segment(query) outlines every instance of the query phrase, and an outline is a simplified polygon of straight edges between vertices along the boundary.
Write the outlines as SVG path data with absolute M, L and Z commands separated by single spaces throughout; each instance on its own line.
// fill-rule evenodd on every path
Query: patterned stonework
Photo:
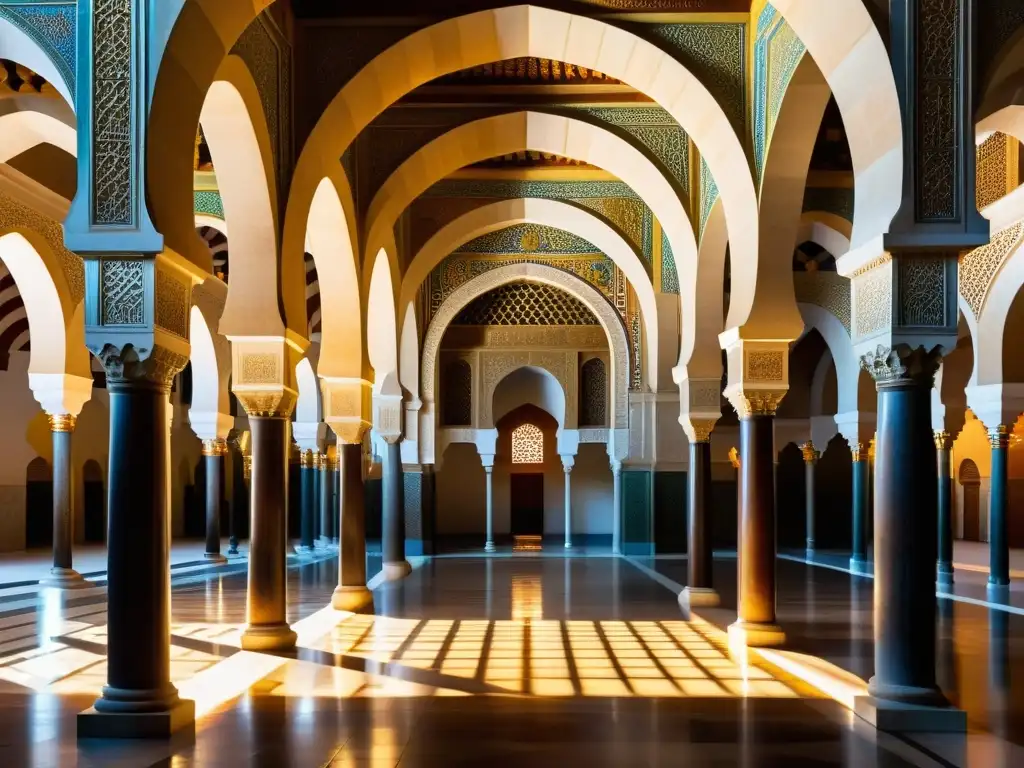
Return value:
M 744 381 L 753 382 L 776 382 L 784 380 L 784 355 L 780 352 L 747 352 Z
M 921 258 L 901 257 L 898 261 L 900 296 L 899 317 L 900 325 L 916 327 L 946 327 L 946 272 L 944 259 L 926 256 Z
M 65 247 L 62 224 L 41 214 L 37 211 L 4 193 L 0 192 L 0 235 L 15 230 L 31 230 L 42 236 L 51 247 L 61 264 L 73 301 L 78 302 L 84 297 L 85 286 L 84 267 L 81 258 Z
M 93 174 L 92 205 L 92 220 L 94 224 L 128 226 L 135 225 L 134 202 L 132 119 L 132 8 L 134 0 L 93 0 L 93 102 L 92 111 L 93 145 L 92 170 Z
M 491 428 L 495 425 L 492 408 L 494 393 L 499 383 L 511 373 L 523 367 L 528 366 L 544 370 L 551 374 L 561 386 L 565 396 L 565 413 L 564 426 L 568 428 L 577 428 L 577 391 L 576 352 L 551 352 L 524 351 L 520 352 L 494 353 L 486 352 L 480 354 L 481 370 L 481 390 L 478 405 L 478 426 L 482 428 Z
M 278 370 L 278 356 L 274 354 L 257 353 L 244 355 L 241 360 L 241 374 L 239 383 L 244 385 L 261 384 L 278 384 L 280 376 Z
M 142 261 L 105 259 L 101 263 L 101 316 L 103 325 L 141 326 L 145 324 L 145 267 Z
M 627 421 L 627 402 L 630 365 L 628 341 L 621 320 L 615 311 L 595 290 L 572 275 L 547 267 L 530 264 L 518 264 L 494 270 L 468 282 L 452 293 L 433 318 L 424 337 L 423 350 L 422 387 L 425 402 L 433 402 L 436 382 L 436 362 L 442 339 L 453 318 L 473 299 L 509 282 L 533 278 L 542 278 L 547 283 L 586 299 L 589 307 L 609 332 L 613 370 L 613 385 L 616 427 L 625 428 Z M 491 390 L 485 382 L 482 386 L 481 399 L 481 411 L 485 406 L 489 415 Z M 567 408 L 575 411 L 576 397 L 574 386 L 571 393 L 566 388 Z M 576 355 L 574 351 L 571 356 L 568 378 L 575 382 Z M 555 353 L 536 352 L 531 354 L 545 359 Z M 518 366 L 532 364 L 528 353 L 526 362 L 520 362 Z M 503 358 L 515 357 L 513 353 Z
M 450 326 L 443 337 L 443 348 L 447 350 L 482 348 L 533 348 L 537 347 L 570 348 L 581 350 L 604 350 L 608 348 L 608 338 L 602 327 L 598 326 L 505 326 L 466 327 Z
M 763 174 L 766 156 L 776 121 L 790 81 L 805 51 L 805 46 L 782 16 L 769 4 L 764 7 L 757 21 L 754 61 L 753 125 L 755 165 L 759 179 Z
M 853 277 L 853 291 L 855 303 L 854 321 L 855 325 L 854 341 L 873 335 L 890 326 L 892 321 L 892 277 L 888 258 L 868 271 Z
M 1011 190 L 1011 177 L 1014 188 L 1016 184 L 1016 168 L 1009 170 L 1008 155 L 1010 140 L 1004 133 L 996 132 L 977 148 L 976 163 L 977 172 L 976 199 L 977 208 L 980 210 L 1002 198 Z
M 189 287 L 165 271 L 158 268 L 156 278 L 155 315 L 156 325 L 177 336 L 184 339 L 188 339 L 190 302 Z
M 543 284 L 522 282 L 506 284 L 477 298 L 463 309 L 453 321 L 453 325 L 470 325 L 483 326 L 500 325 L 509 326 L 532 325 L 597 325 L 598 321 L 586 306 L 572 295 Z
M 1018 223 L 993 235 L 989 244 L 966 253 L 960 259 L 958 272 L 959 292 L 974 313 L 976 318 L 981 316 L 990 286 L 998 270 L 1007 257 L 1021 246 L 1024 235 L 1024 223 Z
M 835 273 L 836 272 L 795 272 L 793 276 L 797 302 L 816 305 L 830 312 L 840 320 L 849 335 L 852 330 L 852 308 L 850 280 Z
M 76 87 L 76 49 L 77 11 L 76 2 L 31 2 L 23 4 L 7 4 L 0 6 L 0 16 L 5 18 L 35 41 L 46 52 L 73 94 Z

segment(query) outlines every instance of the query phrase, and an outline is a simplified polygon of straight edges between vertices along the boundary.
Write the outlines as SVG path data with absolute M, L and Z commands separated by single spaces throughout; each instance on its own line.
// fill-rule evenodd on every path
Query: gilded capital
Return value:
M 741 419 L 759 416 L 774 416 L 785 395 L 787 390 L 736 390 L 727 393 L 728 399 Z
M 48 414 L 48 421 L 51 432 L 73 432 L 76 425 L 76 416 L 72 414 Z
M 1010 431 L 1008 425 L 1000 425 L 995 428 L 989 430 L 989 439 L 992 449 L 1008 449 L 1010 440 Z
M 290 417 L 296 403 L 296 393 L 287 387 L 279 389 L 257 391 L 233 390 L 236 397 L 249 417 L 282 418 Z
M 303 468 L 314 468 L 314 459 L 315 453 L 311 450 L 308 449 L 301 452 L 300 457 L 300 466 Z
M 815 448 L 812 441 L 808 441 L 801 446 L 801 449 L 804 461 L 809 464 L 815 462 L 819 459 L 820 455 L 818 451 Z
M 227 446 L 225 441 L 221 439 L 202 440 L 202 456 L 219 456 L 226 455 L 227 451 Z
M 710 443 L 711 436 L 717 420 L 710 419 L 690 419 L 686 421 L 685 431 L 691 443 Z
M 934 433 L 934 443 L 937 450 L 950 450 L 952 443 L 950 435 L 945 430 L 936 430 Z
M 850 444 L 851 455 L 853 463 L 861 462 L 867 458 L 867 453 L 864 449 L 863 443 L 855 442 Z

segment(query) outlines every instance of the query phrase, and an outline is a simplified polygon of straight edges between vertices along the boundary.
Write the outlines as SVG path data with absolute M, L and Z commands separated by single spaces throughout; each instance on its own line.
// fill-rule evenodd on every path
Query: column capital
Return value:
M 1010 443 L 1012 428 L 1003 424 L 997 426 L 988 430 L 989 441 L 992 449 L 1007 449 Z
M 495 454 L 487 453 L 479 453 L 482 465 L 485 469 L 485 470 L 489 471 L 493 468 L 495 460 Z
M 75 428 L 77 417 L 71 414 L 48 414 L 48 419 L 49 427 L 51 432 L 73 432 Z
M 789 341 L 743 339 L 731 331 L 720 337 L 727 356 L 728 370 L 728 385 L 723 393 L 741 419 L 756 416 L 774 416 L 788 389 Z
M 816 463 L 820 457 L 820 453 L 815 448 L 812 441 L 809 440 L 801 446 L 802 455 L 805 463 L 810 464 Z
M 679 382 L 680 411 L 679 422 L 691 442 L 707 442 L 716 422 L 721 418 L 721 377 L 699 379 L 685 378 Z M 705 438 L 697 437 L 706 433 Z
M 304 354 L 303 342 L 291 334 L 279 337 L 256 337 L 230 336 L 232 351 L 232 390 L 249 417 L 289 418 L 294 410 L 298 395 L 295 382 L 295 366 Z
M 864 444 L 858 441 L 852 442 L 848 441 L 851 453 L 851 458 L 854 463 L 858 463 L 865 460 L 867 458 L 867 454 L 864 448 Z
M 321 377 L 321 388 L 323 395 L 323 405 L 324 419 L 342 444 L 361 444 L 367 432 L 371 427 L 371 412 L 372 384 L 365 379 L 348 377 Z
M 949 433 L 944 430 L 936 430 L 933 434 L 936 449 L 940 451 L 947 451 L 951 449 L 953 440 Z M 875 443 L 873 439 L 872 444 Z
M 611 469 L 613 476 L 617 476 L 621 474 L 623 467 L 622 461 L 614 460 L 610 462 Z
M 315 464 L 315 457 L 316 455 L 314 451 L 310 449 L 305 449 L 300 452 L 300 467 L 306 469 L 314 468 Z
M 687 436 L 691 443 L 709 443 L 711 440 L 711 436 L 716 423 L 717 419 L 699 419 L 689 418 L 684 421 L 681 417 L 680 421 Z
M 572 470 L 574 466 L 575 462 L 575 456 L 571 455 L 563 455 L 560 457 L 562 462 L 565 474 L 569 474 Z
M 203 456 L 224 456 L 227 452 L 227 445 L 224 439 L 216 438 L 218 439 L 207 439 L 202 441 L 202 448 L 201 452 Z
M 61 415 L 66 414 L 76 416 L 80 413 L 85 403 L 92 397 L 93 379 L 89 377 L 59 374 L 33 373 L 29 372 L 29 385 L 36 400 L 47 413 L 53 415 Z
M 879 344 L 874 350 L 860 356 L 861 366 L 874 380 L 878 388 L 897 387 L 913 385 L 931 388 L 942 357 L 942 347 L 934 347 L 930 349 L 902 344 L 892 347 Z

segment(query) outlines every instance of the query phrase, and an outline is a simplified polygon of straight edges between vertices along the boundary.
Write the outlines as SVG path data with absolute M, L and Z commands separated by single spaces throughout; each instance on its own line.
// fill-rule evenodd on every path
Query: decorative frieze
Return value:
M 589 326 L 528 326 L 508 327 L 486 326 L 479 327 L 451 326 L 444 337 L 443 348 L 448 350 L 481 348 L 498 349 L 528 349 L 541 347 L 566 348 L 601 351 L 608 349 L 608 337 L 601 325 Z
M 963 254 L 959 260 L 958 270 L 959 292 L 977 319 L 981 317 L 990 287 L 999 269 L 1006 259 L 1019 248 L 1024 240 L 1024 223 L 1018 223 L 994 235 L 989 244 Z

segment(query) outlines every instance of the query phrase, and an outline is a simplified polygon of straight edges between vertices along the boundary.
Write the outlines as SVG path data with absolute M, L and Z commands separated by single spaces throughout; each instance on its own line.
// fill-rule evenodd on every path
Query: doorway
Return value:
M 958 476 L 962 488 L 963 506 L 963 539 L 969 541 L 981 541 L 980 498 L 980 473 L 976 464 L 971 459 L 965 459 L 960 466 Z
M 539 537 L 543 535 L 544 525 L 544 473 L 514 473 L 510 475 L 511 493 L 511 526 L 513 536 L 528 536 Z

